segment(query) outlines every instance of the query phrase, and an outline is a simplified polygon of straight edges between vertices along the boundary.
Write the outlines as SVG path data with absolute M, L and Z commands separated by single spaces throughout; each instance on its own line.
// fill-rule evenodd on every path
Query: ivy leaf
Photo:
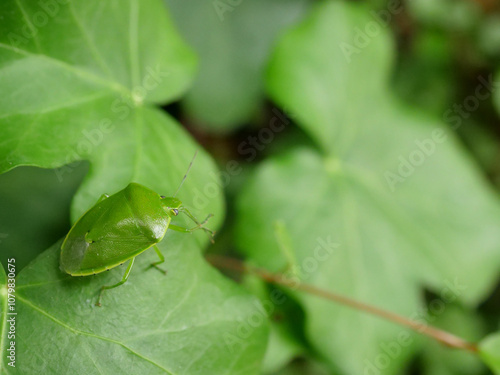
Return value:
M 0 39 L 0 86 L 10 94 L 0 97 L 0 171 L 6 171 L 18 165 L 32 165 L 49 168 L 58 168 L 57 175 L 62 180 L 76 165 L 63 166 L 86 158 L 91 164 L 90 172 L 73 202 L 72 219 L 76 219 L 104 193 L 113 194 L 131 181 L 140 182 L 164 195 L 172 195 L 180 182 L 195 151 L 200 148 L 173 119 L 154 107 L 153 103 L 165 103 L 177 97 L 186 89 L 194 74 L 195 58 L 179 37 L 168 18 L 161 1 L 148 0 L 141 2 L 97 1 L 79 2 L 71 1 L 64 5 L 57 5 L 45 25 L 36 27 L 39 5 L 20 1 L 7 1 L 2 3 L 0 10 L 4 17 Z M 201 151 L 192 174 L 180 194 L 181 198 L 194 195 L 199 188 L 217 182 L 202 172 L 214 168 L 212 161 Z M 206 193 L 198 192 L 200 204 L 193 209 L 200 215 L 207 211 L 216 214 L 216 222 L 222 218 L 220 189 L 216 185 L 207 199 Z M 24 30 L 32 30 L 34 36 L 30 38 L 23 36 Z
M 267 328 L 265 323 L 251 329 L 243 345 L 235 345 L 225 336 L 236 336 L 240 326 L 249 319 L 258 302 L 240 287 L 226 279 L 205 262 L 194 239 L 168 231 L 164 241 L 159 244 L 166 258 L 167 276 L 147 266 L 157 258 L 153 251 L 146 252 L 137 258 L 129 280 L 126 284 L 103 295 L 101 308 L 93 306 L 101 285 L 109 285 L 120 279 L 124 271 L 123 266 L 93 277 L 72 277 L 59 271 L 60 241 L 51 247 L 19 274 L 16 285 L 16 368 L 11 368 L 5 363 L 6 357 L 2 355 L 2 366 L 5 374 L 29 374 L 33 373 L 56 374 L 213 374 L 230 373 L 257 374 L 265 347 Z M 2 349 L 3 354 L 9 341 L 5 337 Z
M 328 1 L 318 5 L 302 24 L 285 35 L 276 48 L 268 73 L 268 90 L 273 99 L 285 108 L 316 143 L 319 150 L 308 147 L 291 149 L 288 153 L 264 162 L 239 199 L 239 247 L 257 264 L 277 273 L 287 268 L 287 259 L 281 255 L 272 228 L 273 221 L 282 220 L 289 233 L 302 280 L 315 285 L 414 319 L 426 319 L 421 300 L 421 287 L 429 288 L 448 301 L 459 300 L 469 305 L 477 304 L 489 293 L 496 279 L 499 262 L 500 212 L 497 198 L 443 123 L 404 106 L 395 99 L 387 86 L 393 52 L 392 43 L 383 27 L 363 5 Z M 377 318 L 303 294 L 297 294 L 306 312 L 306 333 L 313 346 L 330 364 L 331 368 L 350 374 L 378 371 L 382 374 L 392 374 L 399 370 L 420 342 L 401 328 Z
M 200 57 L 200 71 L 193 86 L 183 100 L 185 109 L 190 116 L 205 123 L 214 131 L 227 131 L 251 119 L 257 112 L 262 101 L 264 88 L 263 73 L 272 46 L 278 34 L 301 16 L 306 8 L 307 0 L 273 0 L 233 1 L 217 0 L 213 1 L 195 0 L 178 1 L 166 0 L 181 32 L 198 53 Z
M 292 240 L 298 273 L 303 281 L 409 316 L 418 309 L 418 291 L 411 280 L 413 272 L 403 254 L 390 251 L 389 244 L 400 239 L 398 234 L 392 236 L 390 224 L 384 217 L 377 224 L 372 221 L 379 216 L 378 207 L 370 201 L 370 195 L 343 176 L 333 176 L 326 172 L 321 156 L 315 151 L 308 149 L 299 149 L 270 160 L 262 165 L 239 199 L 238 241 L 241 249 L 259 265 L 277 273 L 288 268 L 288 260 L 278 249 L 280 245 L 275 239 L 271 224 L 279 219 L 284 222 Z M 305 328 L 306 334 L 314 349 L 328 361 L 332 368 L 341 367 L 346 374 L 362 374 L 366 366 L 372 366 L 380 352 L 379 343 L 390 343 L 402 333 L 405 337 L 405 351 L 416 346 L 416 340 L 404 330 L 394 325 L 318 298 L 299 293 L 295 295 L 305 310 Z M 406 353 L 390 361 L 391 368 L 399 369 L 406 358 Z M 244 228 L 252 228 L 258 236 L 245 233 Z M 380 238 L 381 244 L 371 238 Z

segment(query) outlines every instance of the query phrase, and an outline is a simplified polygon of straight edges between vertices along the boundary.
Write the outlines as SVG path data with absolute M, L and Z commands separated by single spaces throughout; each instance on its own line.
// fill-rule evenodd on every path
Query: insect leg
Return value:
M 184 212 L 190 219 L 196 223 L 198 227 L 203 227 L 203 225 L 207 222 L 209 218 L 213 216 L 213 214 L 209 214 L 201 223 L 195 218 L 187 208 L 183 207 L 181 208 L 181 212 Z
M 105 286 L 101 287 L 101 288 L 96 306 L 101 306 L 101 303 L 100 303 L 103 292 L 107 289 L 111 289 L 119 286 L 123 284 L 127 281 L 131 271 L 133 265 L 136 258 L 132 258 L 129 263 L 124 275 L 121 281 L 116 284 L 109 286 Z
M 189 218 L 197 224 L 197 226 L 191 229 L 191 231 L 197 229 L 202 229 L 212 237 L 214 236 L 215 232 L 209 229 L 204 227 L 204 223 L 205 225 L 209 219 L 213 216 L 213 214 L 209 214 L 202 222 L 200 222 L 191 214 L 189 210 L 184 207 L 183 207 L 181 212 L 185 213 Z
M 151 264 L 150 267 L 154 267 L 165 274 L 166 276 L 167 272 L 167 271 L 159 267 L 158 268 L 158 264 L 164 263 L 165 259 L 159 248 L 155 245 L 153 246 L 160 260 Z
M 170 224 L 168 228 L 179 232 L 186 233 L 190 233 L 195 229 L 199 229 L 197 228 L 193 228 L 191 229 L 182 227 L 172 224 Z
M 212 243 L 214 243 L 213 238 L 212 238 L 215 232 L 212 231 L 202 227 L 197 226 L 192 228 L 186 228 L 172 224 L 170 224 L 168 228 L 179 232 L 186 233 L 191 233 L 196 230 L 199 229 L 203 229 L 208 232 L 211 236 L 211 238 L 210 239 Z

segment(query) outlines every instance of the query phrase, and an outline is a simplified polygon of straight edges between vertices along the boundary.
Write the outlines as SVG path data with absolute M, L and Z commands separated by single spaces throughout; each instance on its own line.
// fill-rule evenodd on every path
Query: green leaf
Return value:
M 173 194 L 198 146 L 190 138 L 175 121 L 154 107 L 153 103 L 164 103 L 177 97 L 184 91 L 192 78 L 195 58 L 176 33 L 160 0 L 141 1 L 71 2 L 66 5 L 59 5 L 44 27 L 34 25 L 39 5 L 13 1 L 2 2 L 0 11 L 5 17 L 0 38 L 0 86 L 12 94 L 0 97 L 0 171 L 5 171 L 19 165 L 32 165 L 55 168 L 83 159 L 91 161 L 90 171 L 73 204 L 72 219 L 76 219 L 103 193 L 114 193 L 131 181 L 140 182 L 165 195 Z M 202 151 L 180 197 L 193 196 L 198 189 L 217 182 L 200 171 L 213 169 L 213 164 Z M 208 199 L 203 191 L 197 194 L 207 202 L 194 209 L 199 215 L 209 210 L 221 219 L 220 190 L 216 185 Z M 75 166 L 64 166 L 57 171 L 61 181 Z M 34 37 L 17 40 L 27 28 L 36 30 Z
M 276 220 L 282 220 L 291 236 L 303 281 L 409 317 L 415 316 L 421 309 L 421 287 L 428 287 L 443 297 L 473 305 L 482 300 L 490 291 L 496 279 L 500 260 L 500 209 L 497 198 L 446 126 L 436 119 L 404 106 L 395 99 L 387 87 L 393 52 L 392 42 L 383 28 L 362 5 L 328 1 L 318 5 L 302 24 L 285 35 L 276 48 L 268 73 L 268 90 L 273 99 L 291 113 L 298 124 L 314 139 L 322 152 L 309 148 L 297 148 L 263 163 L 244 191 L 239 202 L 238 238 L 241 249 L 257 264 L 276 272 L 284 270 L 288 263 L 278 249 L 272 226 Z M 312 345 L 332 366 L 348 374 L 361 374 L 374 368 L 384 374 L 394 374 L 412 354 L 420 342 L 400 327 L 371 316 L 309 296 L 296 293 L 306 312 L 306 333 Z M 360 37 L 368 25 L 379 28 L 371 37 Z
M 479 354 L 485 364 L 487 364 L 496 375 L 500 374 L 500 333 L 496 333 L 487 337 L 481 342 L 479 350 Z
M 268 0 L 236 1 L 217 0 L 213 1 L 195 0 L 184 1 L 166 0 L 181 31 L 187 40 L 196 50 L 200 57 L 200 71 L 193 86 L 183 101 L 186 110 L 190 116 L 204 123 L 211 129 L 218 131 L 230 130 L 251 119 L 258 111 L 263 99 L 263 71 L 273 44 L 278 34 L 301 16 L 306 8 L 307 0 Z
M 478 356 L 469 352 L 458 350 L 451 350 L 437 342 L 429 340 L 426 344 L 423 353 L 423 361 L 426 375 L 479 375 L 485 373 L 485 369 Z M 452 333 L 470 342 L 477 342 L 485 335 L 485 326 L 483 321 L 473 312 L 456 305 L 450 305 L 442 304 L 429 318 L 429 323 L 442 329 Z
M 123 266 L 92 277 L 74 277 L 61 273 L 58 268 L 60 241 L 45 252 L 19 274 L 16 287 L 16 369 L 8 367 L 2 355 L 2 364 L 7 374 L 118 374 L 217 374 L 226 373 L 257 374 L 265 347 L 267 328 L 266 322 L 248 331 L 244 344 L 235 346 L 225 337 L 238 335 L 242 322 L 248 321 L 258 305 L 257 300 L 235 284 L 224 278 L 204 261 L 194 240 L 169 231 L 164 241 L 159 245 L 166 258 L 167 276 L 147 266 L 157 258 L 153 251 L 146 252 L 137 258 L 127 284 L 104 293 L 101 308 L 93 306 L 100 287 L 118 281 L 124 271 Z M 5 353 L 6 340 L 1 349 Z
M 406 247 L 397 249 L 409 250 L 402 235 L 393 230 L 387 219 L 379 214 L 380 208 L 363 186 L 358 186 L 344 175 L 332 175 L 326 172 L 325 165 L 317 152 L 309 149 L 300 149 L 264 163 L 243 193 L 239 202 L 239 218 L 238 237 L 241 250 L 260 265 L 274 272 L 279 272 L 287 268 L 287 260 L 279 250 L 272 226 L 275 220 L 282 219 L 286 224 L 294 245 L 299 274 L 304 281 L 407 316 L 418 309 L 418 293 L 411 279 L 413 272 L 410 263 L 401 252 L 391 250 L 392 242 L 398 241 Z M 314 349 L 324 356 L 333 367 L 340 366 L 346 374 L 362 374 L 366 366 L 374 362 L 380 353 L 379 345 L 396 341 L 403 329 L 381 320 L 316 297 L 298 293 L 296 297 L 304 307 L 306 313 L 305 332 Z M 399 355 L 390 365 L 399 368 L 407 355 Z M 410 344 L 404 346 L 405 350 L 415 345 L 415 339 L 410 335 Z M 380 242 L 371 239 L 378 238 Z

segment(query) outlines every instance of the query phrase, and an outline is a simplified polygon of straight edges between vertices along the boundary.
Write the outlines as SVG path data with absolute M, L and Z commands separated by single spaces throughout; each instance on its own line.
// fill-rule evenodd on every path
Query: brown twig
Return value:
M 369 314 L 378 316 L 382 318 L 407 327 L 418 333 L 428 336 L 449 347 L 465 350 L 475 353 L 478 351 L 477 346 L 473 343 L 468 342 L 463 339 L 448 332 L 435 327 L 414 321 L 392 312 L 384 310 L 326 290 L 318 288 L 312 285 L 303 283 L 296 280 L 291 280 L 279 274 L 274 274 L 262 269 L 247 265 L 237 259 L 214 255 L 208 255 L 207 260 L 217 268 L 233 270 L 242 273 L 250 273 L 255 275 L 268 282 L 277 284 L 291 289 L 305 292 L 332 301 L 339 303 Z

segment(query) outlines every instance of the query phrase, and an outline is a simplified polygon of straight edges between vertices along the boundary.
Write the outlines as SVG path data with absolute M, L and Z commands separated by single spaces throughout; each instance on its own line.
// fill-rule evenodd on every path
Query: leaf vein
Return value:
M 116 340 L 103 336 L 97 335 L 93 333 L 82 331 L 74 328 L 62 321 L 58 319 L 38 306 L 32 303 L 28 300 L 17 295 L 17 300 L 22 302 L 36 311 L 37 311 L 51 320 L 65 328 L 73 333 L 95 338 L 118 345 L 122 347 L 138 357 L 154 365 L 162 370 L 166 373 L 172 375 L 176 375 L 170 371 L 154 361 L 120 342 Z

